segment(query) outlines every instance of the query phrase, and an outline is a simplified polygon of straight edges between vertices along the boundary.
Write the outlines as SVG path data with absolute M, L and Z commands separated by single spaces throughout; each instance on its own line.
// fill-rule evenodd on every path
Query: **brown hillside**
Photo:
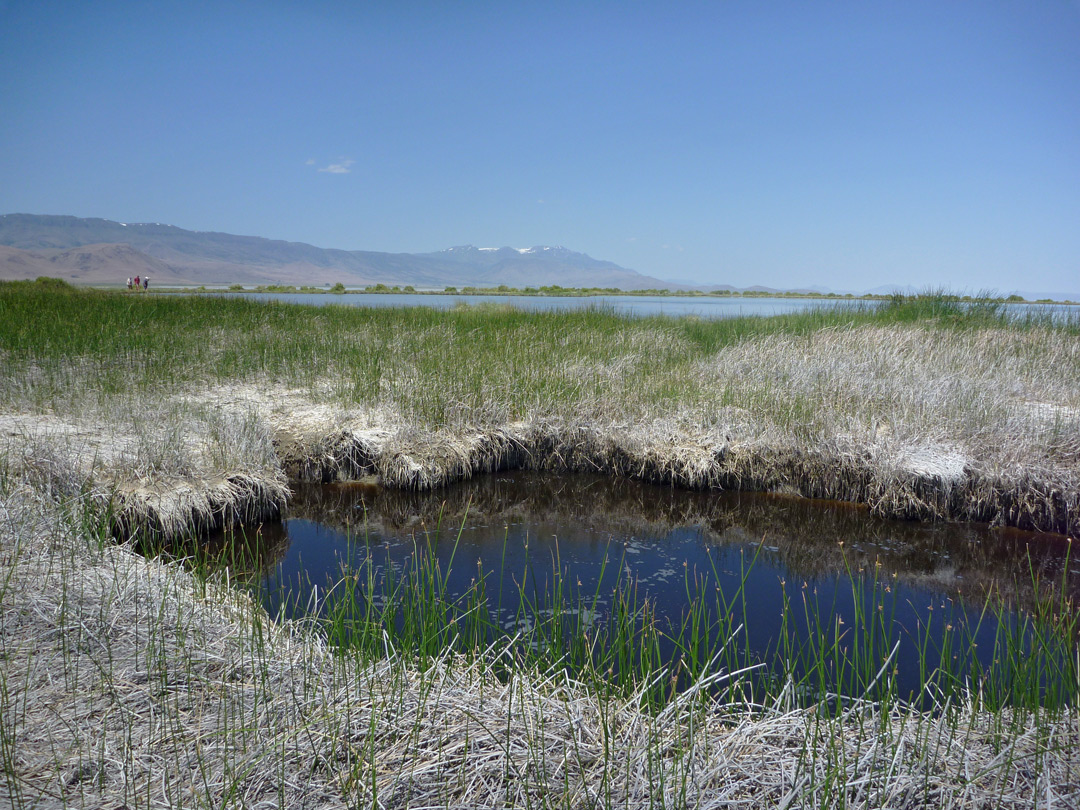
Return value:
M 62 251 L 26 251 L 0 245 L 0 280 L 32 279 L 41 276 L 52 276 L 76 283 L 93 284 L 123 284 L 129 276 L 149 276 L 154 283 L 179 283 L 187 280 L 183 271 L 125 244 L 93 244 Z
M 122 285 L 128 277 L 149 275 L 153 284 L 224 284 L 228 283 L 263 284 L 296 284 L 299 278 L 303 283 L 319 285 L 336 283 L 361 284 L 376 281 L 338 268 L 319 267 L 305 263 L 295 263 L 274 267 L 264 267 L 224 262 L 167 262 L 149 255 L 129 245 L 112 243 L 87 245 L 61 251 L 45 249 L 31 251 L 0 245 L 0 280 L 23 280 L 46 276 L 57 277 L 76 284 Z

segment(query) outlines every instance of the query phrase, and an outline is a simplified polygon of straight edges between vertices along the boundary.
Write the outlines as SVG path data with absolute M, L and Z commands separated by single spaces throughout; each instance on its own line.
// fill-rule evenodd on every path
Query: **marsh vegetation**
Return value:
M 520 467 L 599 471 L 698 488 L 777 490 L 868 504 L 878 514 L 897 517 L 966 519 L 1075 534 L 1080 528 L 1077 476 L 1080 440 L 1080 322 L 1030 315 L 1012 319 L 994 302 L 967 304 L 947 297 L 899 298 L 874 310 L 820 310 L 788 316 L 719 320 L 624 318 L 605 311 L 525 312 L 495 306 L 454 310 L 311 307 L 233 300 L 55 292 L 10 284 L 0 291 L 0 349 L 9 372 L 0 383 L 0 406 L 34 441 L 54 431 L 110 437 L 87 463 L 186 478 L 274 469 L 279 460 L 299 478 L 380 476 L 390 486 L 425 488 L 487 470 Z
M 679 639 L 690 662 L 677 672 L 657 657 L 646 605 L 626 580 L 607 637 L 573 624 L 583 605 L 568 591 L 566 623 L 548 623 L 538 657 L 469 629 L 474 604 L 440 591 L 447 571 L 434 556 L 379 587 L 389 599 L 340 601 L 295 622 L 273 619 L 235 584 L 239 560 L 196 568 L 135 554 L 132 543 L 158 544 L 194 527 L 256 525 L 285 507 L 289 477 L 320 481 L 374 476 L 386 488 L 425 489 L 493 470 L 590 471 L 707 491 L 749 489 L 864 503 L 875 516 L 974 520 L 1076 535 L 1080 525 L 1080 323 L 1007 315 L 995 302 L 972 306 L 945 296 L 895 300 L 882 307 L 730 321 L 620 317 L 602 310 L 528 314 L 504 306 L 455 310 L 314 308 L 226 299 L 135 296 L 0 284 L 2 491 L 0 495 L 0 760 L 4 797 L 13 804 L 221 806 L 835 806 L 1049 806 L 1079 798 L 1076 613 L 1065 588 L 1032 582 L 1030 608 L 1000 625 L 1001 670 L 944 669 L 916 701 L 891 686 L 892 639 L 876 608 L 880 578 L 865 587 L 875 608 L 844 629 L 823 609 L 810 643 L 778 652 L 821 678 L 759 677 L 759 661 L 743 655 L 738 590 L 722 592 L 724 624 L 691 610 Z M 556 604 L 525 606 L 543 616 L 561 609 Z

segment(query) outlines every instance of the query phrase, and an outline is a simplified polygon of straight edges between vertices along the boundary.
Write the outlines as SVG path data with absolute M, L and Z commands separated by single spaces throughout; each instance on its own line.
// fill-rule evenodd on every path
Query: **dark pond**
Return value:
M 828 637 L 860 643 L 847 632 L 857 624 L 856 612 L 877 616 L 887 654 L 899 642 L 893 662 L 901 695 L 918 689 L 921 667 L 936 666 L 944 643 L 946 656 L 993 656 L 999 615 L 979 616 L 992 590 L 1006 601 L 1000 620 L 1011 623 L 1033 606 L 1036 591 L 1052 587 L 1080 595 L 1080 560 L 1069 559 L 1066 538 L 966 524 L 932 524 L 876 520 L 864 507 L 771 494 L 685 491 L 623 479 L 581 475 L 556 477 L 531 471 L 491 475 L 428 493 L 404 492 L 363 484 L 297 485 L 285 520 L 259 528 L 263 554 L 257 588 L 269 611 L 296 618 L 305 611 L 315 590 L 322 595 L 349 570 L 371 566 L 376 575 L 407 569 L 419 553 L 430 553 L 438 560 L 450 597 L 457 598 L 483 575 L 493 623 L 510 633 L 526 628 L 542 611 L 522 611 L 521 587 L 527 604 L 544 605 L 557 582 L 582 599 L 585 623 L 603 624 L 609 617 L 620 584 L 635 584 L 639 595 L 647 597 L 659 627 L 678 629 L 693 595 L 709 594 L 711 615 L 726 610 L 735 615 L 730 628 L 744 625 L 739 642 L 762 660 L 775 657 L 785 634 L 797 644 Z M 964 628 L 962 650 L 946 640 L 945 628 Z

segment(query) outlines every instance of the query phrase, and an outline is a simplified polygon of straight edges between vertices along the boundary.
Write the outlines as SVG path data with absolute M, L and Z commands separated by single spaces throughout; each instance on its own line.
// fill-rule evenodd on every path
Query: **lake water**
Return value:
M 451 309 L 461 304 L 476 305 L 484 304 L 505 305 L 532 311 L 554 311 L 596 307 L 631 316 L 693 316 L 708 319 L 730 318 L 744 316 L 772 316 L 818 309 L 848 309 L 880 306 L 879 300 L 750 297 L 652 296 L 613 295 L 583 296 L 544 296 L 365 293 L 349 292 L 341 294 L 301 293 L 238 293 L 222 292 L 220 295 L 318 306 L 333 305 L 368 307 L 405 307 L 424 306 L 439 309 Z M 1080 319 L 1080 307 L 1060 304 L 1006 304 L 1006 311 L 1017 318 L 1029 315 L 1049 315 L 1059 321 Z
M 878 301 L 851 301 L 843 299 L 793 299 L 736 297 L 629 296 L 611 295 L 573 297 L 551 296 L 478 295 L 369 294 L 361 293 L 328 294 L 227 293 L 257 300 L 271 300 L 310 305 L 337 305 L 375 307 L 402 307 L 425 306 L 440 309 L 451 309 L 461 303 L 471 305 L 486 304 L 507 305 L 529 311 L 553 311 L 596 307 L 634 316 L 694 316 L 711 319 L 745 316 L 771 316 L 821 308 L 847 308 L 878 305 Z
M 256 588 L 269 611 L 296 619 L 305 613 L 313 593 L 326 594 L 348 571 L 403 572 L 423 553 L 433 554 L 445 576 L 449 595 L 455 599 L 483 576 L 493 623 L 511 635 L 534 620 L 521 612 L 521 591 L 531 604 L 542 604 L 558 582 L 587 599 L 591 613 L 587 621 L 601 624 L 610 617 L 619 582 L 632 582 L 653 607 L 659 626 L 678 626 L 689 604 L 688 592 L 724 594 L 724 602 L 734 601 L 746 642 L 764 660 L 774 655 L 782 637 L 784 613 L 796 639 L 806 640 L 805 627 L 821 623 L 836 630 L 854 624 L 856 610 L 876 612 L 900 644 L 896 664 L 901 693 L 918 687 L 920 657 L 934 664 L 944 627 L 969 625 L 966 639 L 989 666 L 998 625 L 993 615 L 976 627 L 964 605 L 977 615 L 992 587 L 1021 612 L 1033 598 L 1032 580 L 1061 583 L 1074 595 L 1080 594 L 1080 561 L 1070 561 L 1066 538 L 982 526 L 885 521 L 871 517 L 864 507 L 771 494 L 685 491 L 618 478 L 514 472 L 487 476 L 428 493 L 396 491 L 365 484 L 298 485 L 285 520 L 260 527 L 263 555 Z

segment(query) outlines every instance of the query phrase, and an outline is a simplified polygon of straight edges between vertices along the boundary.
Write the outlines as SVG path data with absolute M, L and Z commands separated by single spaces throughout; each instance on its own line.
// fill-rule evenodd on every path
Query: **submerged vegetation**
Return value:
M 760 705 L 782 701 L 800 709 L 825 703 L 836 713 L 855 700 L 932 709 L 974 698 L 986 711 L 1058 709 L 1073 706 L 1080 691 L 1080 615 L 1070 594 L 1067 559 L 1059 582 L 1041 582 L 1033 566 L 1025 575 L 1034 598 L 1015 613 L 997 588 L 970 605 L 954 594 L 943 604 L 923 610 L 918 626 L 903 627 L 896 622 L 895 578 L 883 576 L 880 566 L 854 571 L 845 556 L 847 593 L 819 594 L 816 588 L 783 585 L 784 605 L 778 636 L 762 651 L 752 643 L 750 578 L 763 544 L 741 554 L 738 585 L 725 591 L 711 554 L 712 571 L 685 570 L 680 581 L 667 586 L 684 591 L 686 606 L 678 617 L 662 617 L 648 586 L 630 573 L 623 557 L 606 557 L 603 568 L 611 567 L 615 583 L 606 585 L 603 569 L 594 585 L 583 587 L 580 574 L 553 559 L 549 571 L 526 564 L 520 571 L 485 571 L 482 562 L 465 559 L 457 563 L 474 570 L 471 584 L 459 593 L 450 586 L 450 571 L 459 555 L 452 531 L 413 534 L 413 553 L 401 564 L 369 547 L 344 561 L 336 579 L 327 582 L 315 618 L 332 645 L 377 659 L 390 644 L 421 669 L 447 652 L 471 662 L 493 648 L 506 647 L 505 658 L 483 662 L 502 678 L 517 670 L 536 671 L 547 677 L 568 675 L 605 699 L 633 697 L 644 711 L 663 711 L 687 689 L 704 690 L 716 704 Z M 237 577 L 252 569 L 243 556 L 261 557 L 259 534 L 234 538 L 218 556 L 198 556 L 198 566 L 209 571 L 224 565 Z M 279 593 L 281 615 L 305 617 L 319 582 L 265 584 Z M 902 686 L 898 654 L 917 658 L 903 664 L 918 671 L 916 683 Z M 975 655 L 980 640 L 990 645 L 984 656 Z M 515 588 L 502 590 L 509 573 Z
M 924 640 L 944 665 L 926 673 L 921 695 L 899 694 L 891 673 L 896 638 L 873 577 L 852 599 L 869 607 L 852 628 L 836 624 L 828 604 L 811 605 L 809 642 L 781 641 L 768 671 L 745 648 L 740 594 L 702 591 L 680 627 L 658 624 L 634 581 L 624 580 L 606 625 L 586 622 L 591 600 L 562 577 L 550 600 L 520 603 L 525 635 L 508 644 L 485 623 L 485 576 L 463 600 L 446 596 L 445 571 L 419 544 L 413 567 L 368 581 L 359 560 L 301 622 L 274 622 L 233 584 L 238 560 L 196 571 L 133 554 L 132 543 L 174 538 L 191 527 L 252 523 L 279 510 L 288 496 L 287 473 L 317 480 L 375 475 L 385 486 L 426 487 L 505 467 L 592 470 L 699 488 L 752 488 L 864 502 L 881 515 L 980 520 L 1078 534 L 1080 522 L 1080 321 L 1011 314 L 996 301 L 965 302 L 945 295 L 893 299 L 880 306 L 728 321 L 623 317 L 601 310 L 530 314 L 505 307 L 364 309 L 78 291 L 33 284 L 0 284 L 0 765 L 0 795 L 14 806 L 125 804 L 131 806 L 922 807 L 1051 806 L 1080 800 L 1077 613 L 1061 587 L 1012 621 L 1000 621 L 995 665 L 984 668 L 965 652 L 969 630 Z M 660 660 L 661 643 L 680 649 L 678 663 Z

